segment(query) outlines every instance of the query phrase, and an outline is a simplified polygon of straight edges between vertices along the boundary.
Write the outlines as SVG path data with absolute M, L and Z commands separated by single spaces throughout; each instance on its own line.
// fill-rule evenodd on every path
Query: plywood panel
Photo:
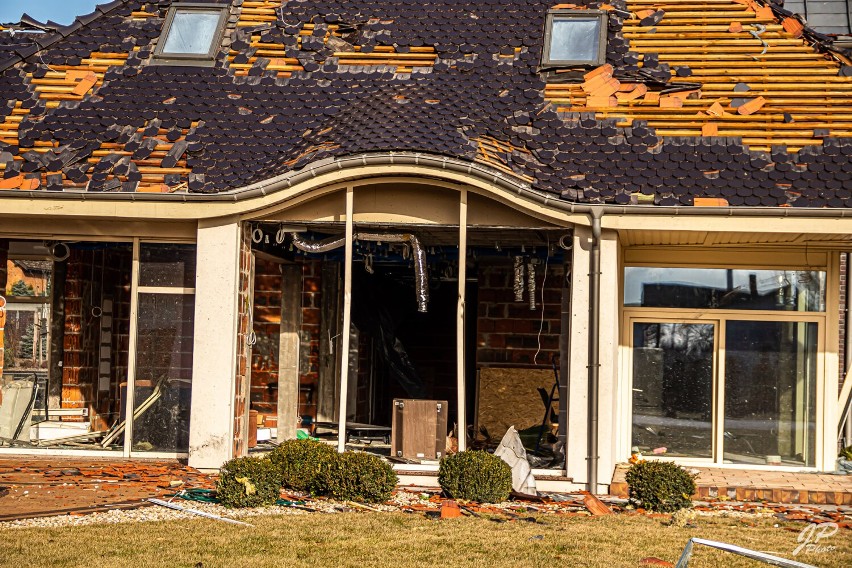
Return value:
M 480 428 L 484 427 L 495 440 L 499 440 L 511 425 L 520 431 L 541 424 L 545 408 L 537 389 L 542 388 L 549 392 L 555 381 L 553 371 L 548 369 L 484 368 L 480 370 L 478 412 L 478 424 Z M 558 403 L 554 403 L 553 410 L 558 413 Z

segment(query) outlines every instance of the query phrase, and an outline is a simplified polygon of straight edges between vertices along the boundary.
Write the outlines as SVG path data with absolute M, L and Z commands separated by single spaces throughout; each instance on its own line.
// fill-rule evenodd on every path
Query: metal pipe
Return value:
M 593 494 L 597 492 L 598 470 L 598 408 L 600 369 L 600 311 L 599 307 L 601 263 L 600 255 L 601 227 L 601 219 L 604 212 L 600 209 L 594 209 L 590 214 L 592 237 L 590 256 L 589 326 L 588 335 L 589 339 L 588 352 L 588 435 L 587 439 L 588 453 L 587 461 L 588 471 L 588 491 Z
M 293 244 L 296 248 L 305 252 L 314 253 L 320 253 L 329 251 L 340 247 L 344 245 L 346 240 L 345 237 L 332 237 L 318 241 L 312 241 L 299 237 L 298 233 L 291 233 L 291 236 Z
M 379 242 L 401 242 L 410 244 L 414 260 L 415 282 L 415 292 L 419 312 L 425 313 L 428 308 L 429 295 L 428 268 L 425 250 L 419 238 L 414 233 L 388 233 L 358 232 L 354 234 L 354 240 L 359 240 Z M 294 246 L 300 250 L 312 253 L 318 253 L 330 251 L 344 245 L 346 241 L 345 237 L 332 237 L 318 241 L 303 240 L 297 233 L 291 233 Z
M 514 275 L 513 278 L 513 285 L 514 297 L 516 302 L 522 302 L 524 299 L 524 273 L 523 256 L 515 256 L 513 262 Z
M 846 370 L 852 368 L 852 338 L 850 338 L 850 324 L 852 324 L 852 292 L 849 288 L 850 280 L 852 276 L 852 253 L 846 252 L 845 257 L 846 262 L 845 269 L 845 291 L 846 295 L 845 300 L 845 350 L 844 365 L 847 369 L 840 369 L 843 375 L 845 380 L 852 380 Z M 846 406 L 839 411 L 845 412 L 845 425 L 843 431 L 846 446 L 852 445 L 852 401 L 849 401 Z
M 536 274 L 534 261 L 530 260 L 527 264 L 527 281 L 528 285 L 529 309 L 532 311 L 536 310 L 536 300 L 535 296 L 536 292 Z
M 571 304 L 572 285 L 573 259 L 566 254 L 563 263 L 563 276 L 560 312 L 559 361 L 559 429 L 560 439 L 563 443 L 564 460 L 563 467 L 568 472 L 568 453 L 567 443 L 569 431 L 569 426 L 567 418 L 570 406 L 569 389 L 568 390 L 571 357 L 570 348 Z M 573 233 L 570 237 L 573 244 Z

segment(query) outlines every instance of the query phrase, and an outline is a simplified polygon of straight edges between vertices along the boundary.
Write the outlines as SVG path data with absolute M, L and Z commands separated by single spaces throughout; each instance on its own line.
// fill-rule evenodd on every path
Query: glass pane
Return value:
M 140 244 L 140 265 L 139 286 L 195 288 L 196 245 L 168 244 Z
M 800 322 L 771 322 L 729 321 L 726 326 L 724 458 L 726 462 L 738 463 L 804 466 L 813 466 L 815 458 L 815 423 L 817 324 Z
M 163 51 L 166 54 L 190 54 L 205 55 L 209 52 L 216 33 L 217 27 L 221 12 L 219 11 L 203 12 L 195 10 L 177 10 L 168 32 Z
M 825 271 L 811 271 L 754 270 L 750 269 L 627 267 L 625 273 L 624 306 L 761 310 L 808 311 L 825 311 Z
M 712 415 L 714 324 L 654 323 L 633 323 L 633 403 L 632 442 L 642 453 L 682 457 L 712 458 Z
M 8 259 L 7 264 L 7 284 L 5 292 L 0 291 L 0 295 L 8 297 L 46 297 L 49 292 L 53 265 L 52 261 L 38 260 Z
M 582 18 L 573 17 L 569 19 L 553 19 L 549 58 L 553 61 L 593 61 L 597 59 L 600 39 L 600 19 L 596 17 Z
M 50 310 L 48 304 L 28 303 L 17 303 L 10 301 L 6 305 L 6 322 L 3 330 L 4 340 L 0 347 L 2 347 L 3 363 L 0 367 L 4 375 L 39 370 L 45 370 L 48 366 L 49 344 L 49 324 Z
M 187 451 L 188 447 L 193 345 L 194 296 L 187 294 L 152 294 L 140 293 L 137 339 L 137 359 L 135 398 L 135 417 L 132 447 L 134 451 Z

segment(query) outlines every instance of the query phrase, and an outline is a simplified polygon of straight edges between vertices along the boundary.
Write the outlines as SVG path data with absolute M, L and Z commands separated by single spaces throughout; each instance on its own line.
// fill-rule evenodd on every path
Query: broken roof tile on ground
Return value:
M 519 183 L 582 203 L 693 205 L 696 199 L 710 198 L 734 206 L 852 207 L 852 79 L 840 71 L 850 59 L 787 13 L 755 0 L 672 0 L 661 9 L 651 0 L 575 5 L 608 12 L 607 64 L 598 75 L 583 79 L 584 71 L 540 70 L 545 16 L 554 1 L 441 1 L 425 11 L 419 2 L 382 0 L 332 2 L 263 0 L 230 2 L 226 31 L 213 68 L 151 65 L 170 1 L 142 2 L 116 1 L 66 27 L 37 38 L 0 33 L 0 90 L 10 104 L 0 109 L 0 167 L 3 190 L 218 193 L 232 191 L 328 158 L 390 152 L 428 153 L 483 164 Z

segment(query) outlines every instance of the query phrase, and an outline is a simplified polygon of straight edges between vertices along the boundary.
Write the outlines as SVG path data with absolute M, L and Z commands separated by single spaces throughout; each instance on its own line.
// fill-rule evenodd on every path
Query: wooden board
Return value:
M 440 459 L 445 453 L 447 430 L 447 401 L 402 399 L 394 399 L 394 406 L 392 422 L 392 431 L 391 452 L 393 456 L 411 459 L 424 459 L 431 460 Z
M 511 425 L 520 431 L 541 424 L 545 409 L 537 388 L 543 388 L 549 393 L 555 381 L 553 371 L 548 369 L 490 368 L 482 368 L 479 373 L 479 391 L 477 425 L 486 428 L 493 438 L 499 439 Z M 553 406 L 554 411 L 558 413 L 558 401 Z

